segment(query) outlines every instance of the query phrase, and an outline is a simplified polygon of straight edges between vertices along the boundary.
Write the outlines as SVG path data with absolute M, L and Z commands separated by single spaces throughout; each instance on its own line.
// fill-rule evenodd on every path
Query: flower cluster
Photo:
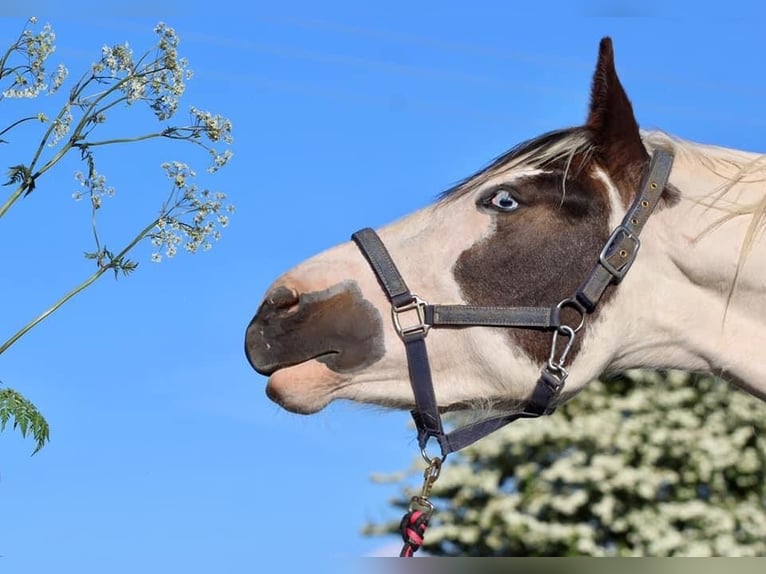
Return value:
M 129 45 L 126 41 L 124 44 L 112 46 L 104 45 L 102 48 L 102 56 L 101 60 L 98 64 L 94 65 L 94 69 L 102 70 L 107 69 L 116 75 L 123 72 L 129 74 L 134 71 L 133 54 Z
M 45 65 L 46 60 L 55 50 L 55 34 L 50 24 L 45 24 L 39 33 L 34 33 L 30 28 L 25 27 L 15 44 L 12 45 L 3 61 L 3 67 L 0 71 L 0 79 L 7 76 L 12 78 L 11 86 L 3 90 L 0 98 L 34 98 L 47 89 L 50 94 L 57 91 L 63 83 L 68 73 L 67 69 L 62 65 L 58 66 L 48 83 Z M 30 18 L 26 26 L 37 24 L 37 18 Z
M 179 40 L 174 29 L 161 22 L 154 30 L 159 38 L 152 58 L 147 54 L 136 60 L 128 43 L 102 47 L 101 59 L 92 65 L 92 74 L 100 83 L 115 82 L 117 87 L 125 97 L 127 103 L 132 104 L 139 101 L 146 101 L 159 120 L 166 120 L 174 115 L 178 107 L 179 99 L 184 93 L 186 80 L 190 79 L 192 75 L 186 59 L 178 56 L 177 49 Z
M 170 196 L 168 201 L 163 208 L 154 230 L 148 235 L 156 250 L 151 257 L 153 262 L 159 262 L 162 258 L 161 251 L 164 247 L 164 255 L 170 258 L 176 255 L 180 245 L 188 252 L 195 253 L 200 249 L 207 250 L 212 247 L 212 241 L 220 240 L 221 234 L 220 230 L 229 224 L 228 214 L 234 212 L 234 206 L 230 204 L 225 205 L 225 194 L 204 189 L 200 190 L 191 180 L 197 175 L 189 166 L 180 162 L 169 162 L 161 165 L 172 183 Z
M 103 174 L 97 173 L 94 168 L 87 176 L 78 170 L 75 174 L 75 180 L 79 183 L 81 188 L 73 193 L 72 196 L 77 201 L 81 200 L 84 196 L 88 196 L 91 201 L 91 205 L 94 210 L 100 209 L 102 204 L 102 198 L 106 196 L 110 197 L 114 196 L 115 192 L 114 188 L 106 185 L 106 178 Z
M 210 141 L 215 142 L 222 141 L 229 144 L 233 142 L 231 121 L 218 114 L 212 114 L 209 112 L 201 110 L 195 107 L 191 107 L 190 112 L 193 120 L 193 124 L 203 132 Z
M 153 132 L 119 138 L 97 139 L 95 135 L 107 120 L 107 114 L 121 105 L 147 104 L 161 123 L 175 115 L 186 83 L 192 76 L 187 60 L 178 55 L 179 38 L 172 27 L 160 22 L 154 29 L 158 39 L 153 47 L 139 56 L 128 43 L 104 45 L 99 58 L 69 91 L 67 99 L 55 115 L 37 114 L 21 121 L 37 120 L 48 125 L 39 150 L 28 165 L 21 164 L 11 169 L 10 182 L 19 185 L 13 200 L 34 189 L 36 179 L 51 169 L 70 150 L 77 150 L 87 169 L 75 173 L 79 188 L 72 194 L 75 200 L 89 199 L 96 250 L 91 254 L 100 266 L 127 269 L 123 251 L 112 255 L 100 242 L 96 221 L 103 199 L 114 194 L 114 188 L 107 185 L 105 176 L 96 169 L 96 150 L 108 145 L 133 143 L 155 138 L 178 139 L 199 146 L 212 157 L 208 172 L 215 173 L 231 160 L 232 124 L 227 118 L 195 107 L 190 107 L 190 119 L 186 125 L 164 127 Z M 161 165 L 171 182 L 171 191 L 156 221 L 156 226 L 144 229 L 126 249 L 148 236 L 155 247 L 152 259 L 158 261 L 163 257 L 173 257 L 181 247 L 189 252 L 209 249 L 228 223 L 233 206 L 224 204 L 226 195 L 199 188 L 193 181 L 196 173 L 187 165 L 178 161 Z M 52 94 L 62 86 L 69 74 L 63 64 L 46 80 L 45 61 L 54 51 L 55 34 L 48 23 L 37 34 L 32 31 L 37 19 L 30 19 L 16 41 L 0 62 L 0 79 L 11 78 L 13 83 L 0 97 L 34 97 L 47 88 Z M 42 152 L 45 146 L 58 148 L 49 160 L 43 159 Z
M 66 104 L 62 109 L 57 117 L 53 122 L 51 136 L 48 142 L 48 147 L 54 147 L 60 143 L 70 132 L 72 124 L 73 118 L 70 104 Z
M 164 120 L 173 116 L 177 109 L 179 99 L 185 91 L 185 80 L 191 79 L 192 73 L 188 68 L 188 61 L 178 56 L 177 50 L 179 39 L 174 29 L 161 22 L 154 29 L 159 38 L 157 46 L 157 56 L 153 64 L 148 67 L 148 83 L 149 91 L 154 99 L 151 106 L 158 119 Z
M 51 94 L 55 93 L 61 87 L 68 76 L 68 69 L 62 64 L 58 64 L 56 71 L 53 75 L 51 80 L 51 84 L 48 93 Z
M 212 142 L 222 142 L 228 144 L 233 143 L 232 128 L 232 124 L 230 120 L 224 117 L 219 114 L 215 114 L 193 107 L 189 110 L 192 117 L 193 138 L 200 138 L 203 134 Z M 212 147 L 208 149 L 213 161 L 208 169 L 208 173 L 214 173 L 227 164 L 233 155 L 230 149 L 226 149 L 220 153 L 217 149 Z
M 135 55 L 129 43 L 102 46 L 100 59 L 91 66 L 90 74 L 83 77 L 71 91 L 70 100 L 51 125 L 49 144 L 55 145 L 67 138 L 65 145 L 77 148 L 88 165 L 88 175 L 76 174 L 81 187 L 74 195 L 75 199 L 89 196 L 94 211 L 100 209 L 102 198 L 113 193 L 95 167 L 97 149 L 105 145 L 131 143 L 159 137 L 190 142 L 206 151 L 212 159 L 207 172 L 214 173 L 231 161 L 232 153 L 228 146 L 233 142 L 231 121 L 224 117 L 195 107 L 190 107 L 190 121 L 185 125 L 165 127 L 153 133 L 128 137 L 99 140 L 95 138 L 99 125 L 107 121 L 107 114 L 119 104 L 131 106 L 139 102 L 148 105 L 158 120 L 163 121 L 174 115 L 185 89 L 185 81 L 191 78 L 188 62 L 177 54 L 179 40 L 173 28 L 161 22 L 155 29 L 158 39 L 154 47 L 141 55 Z M 188 165 L 180 162 L 171 162 L 161 165 L 171 183 L 171 191 L 161 210 L 154 228 L 148 235 L 155 248 L 151 259 L 158 262 L 164 257 L 173 257 L 181 247 L 190 252 L 209 249 L 220 236 L 220 229 L 228 225 L 228 215 L 234 207 L 224 205 L 225 195 L 200 188 L 192 181 L 196 174 Z M 101 247 L 93 218 L 98 252 Z M 213 148 L 210 144 L 217 144 L 224 149 Z M 71 117 L 79 111 L 81 117 Z

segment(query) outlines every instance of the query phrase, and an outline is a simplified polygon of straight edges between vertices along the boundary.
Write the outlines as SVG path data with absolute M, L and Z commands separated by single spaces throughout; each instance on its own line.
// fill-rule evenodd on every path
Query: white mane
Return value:
M 711 176 L 710 184 L 697 187 L 680 186 L 681 198 L 696 203 L 720 214 L 694 239 L 698 241 L 701 237 L 720 228 L 725 224 L 741 217 L 750 217 L 749 222 L 742 235 L 740 253 L 735 274 L 729 290 L 729 301 L 733 294 L 736 284 L 747 258 L 766 227 L 766 154 L 755 153 L 687 141 L 659 131 L 642 133 L 645 144 L 651 149 L 659 147 L 673 151 L 679 164 L 696 172 L 704 170 Z

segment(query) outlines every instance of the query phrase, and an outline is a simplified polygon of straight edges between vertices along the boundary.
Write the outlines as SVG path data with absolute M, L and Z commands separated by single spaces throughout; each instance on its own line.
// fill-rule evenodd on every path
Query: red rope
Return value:
M 400 557 L 413 557 L 414 553 L 422 546 L 424 539 L 424 535 L 428 525 L 429 519 L 429 515 L 421 510 L 410 510 L 406 515 L 404 515 L 400 524 L 400 530 L 404 543 Z

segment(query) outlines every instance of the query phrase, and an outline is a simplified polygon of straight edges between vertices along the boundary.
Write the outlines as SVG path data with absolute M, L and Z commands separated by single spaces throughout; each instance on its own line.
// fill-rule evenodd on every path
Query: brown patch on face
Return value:
M 519 207 L 511 213 L 495 212 L 495 230 L 491 235 L 462 253 L 452 270 L 468 304 L 494 306 L 554 306 L 571 295 L 591 270 L 608 236 L 609 205 L 607 191 L 602 182 L 579 170 L 578 176 L 566 180 L 566 192 L 562 197 L 562 176 L 560 172 L 535 175 L 515 182 L 512 187 L 502 184 L 497 187 L 509 191 L 519 203 Z M 508 336 L 534 360 L 541 362 L 548 358 L 551 338 L 550 332 L 510 328 Z M 493 194 L 495 189 L 485 191 L 480 200 Z M 570 356 L 577 352 L 578 338 Z
M 363 369 L 377 362 L 385 352 L 383 341 L 383 326 L 379 311 L 364 298 L 356 282 L 346 281 L 321 291 L 298 294 L 283 286 L 275 288 L 266 297 L 247 329 L 245 348 L 248 359 L 255 370 L 264 375 L 270 375 L 278 370 L 315 359 L 337 373 L 348 373 Z
M 549 172 L 521 180 L 510 190 L 520 206 L 511 213 L 495 212 L 496 228 L 492 235 L 462 253 L 454 267 L 454 274 L 469 304 L 495 306 L 537 306 L 552 307 L 573 294 L 592 269 L 609 235 L 610 195 L 603 181 L 591 176 L 595 167 L 601 167 L 615 185 L 626 209 L 635 199 L 649 162 L 649 155 L 642 141 L 631 103 L 617 75 L 611 39 L 605 37 L 600 43 L 597 65 L 593 76 L 589 114 L 584 126 L 550 133 L 519 146 L 492 164 L 489 168 L 460 184 L 447 198 L 464 194 L 501 172 L 504 165 L 520 158 L 532 158 L 531 167 L 543 166 Z M 551 333 L 513 329 L 508 331 L 515 343 L 539 362 L 548 359 Z M 585 141 L 587 145 L 572 150 L 572 157 L 555 156 L 555 160 L 534 164 L 535 158 L 550 158 L 555 145 L 568 140 L 574 144 Z M 663 208 L 678 203 L 679 191 L 668 185 L 663 193 Z M 582 337 L 578 337 L 570 355 L 576 354 Z M 566 172 L 565 193 L 562 197 L 562 180 Z M 608 289 L 601 301 L 610 298 L 612 289 Z

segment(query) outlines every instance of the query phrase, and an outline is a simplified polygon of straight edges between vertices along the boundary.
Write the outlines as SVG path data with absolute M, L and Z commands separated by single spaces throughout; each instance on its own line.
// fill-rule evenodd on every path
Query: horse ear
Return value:
M 631 103 L 619 79 L 615 68 L 612 42 L 609 37 L 604 37 L 600 43 L 598 60 L 592 83 L 590 108 L 586 126 L 592 133 L 596 156 L 607 170 L 612 178 L 617 180 L 620 188 L 629 192 L 640 184 L 641 174 L 649 157 L 642 142 Z

